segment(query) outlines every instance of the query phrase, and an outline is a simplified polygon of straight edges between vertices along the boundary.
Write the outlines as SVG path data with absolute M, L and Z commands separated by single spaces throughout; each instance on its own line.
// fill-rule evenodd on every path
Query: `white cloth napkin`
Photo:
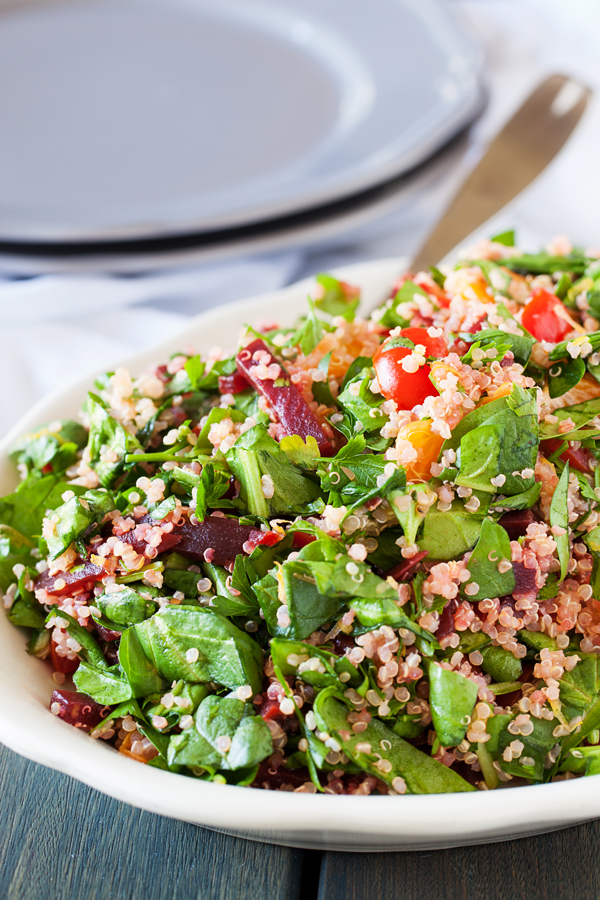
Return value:
M 535 85 L 549 72 L 564 72 L 588 83 L 600 96 L 600 71 L 597 64 L 600 41 L 600 4 L 594 0 L 462 0 L 451 4 L 457 15 L 482 43 L 488 59 L 489 106 L 473 130 L 471 147 L 461 166 L 449 168 L 426 182 L 409 207 L 401 205 L 370 225 L 319 246 L 221 262 L 135 279 L 45 277 L 0 283 L 0 327 L 3 341 L 0 353 L 0 435 L 4 433 L 35 400 L 81 376 L 104 370 L 132 351 L 159 341 L 182 328 L 187 318 L 212 306 L 272 290 L 312 273 L 353 261 L 408 254 L 415 250 L 486 143 Z M 600 100 L 595 101 L 569 144 L 538 181 L 494 221 L 494 228 L 517 226 L 520 245 L 533 249 L 557 233 L 569 233 L 574 241 L 585 246 L 600 245 L 600 179 L 597 174 L 597 149 L 600 144 Z M 79 305 L 82 294 L 95 302 Z

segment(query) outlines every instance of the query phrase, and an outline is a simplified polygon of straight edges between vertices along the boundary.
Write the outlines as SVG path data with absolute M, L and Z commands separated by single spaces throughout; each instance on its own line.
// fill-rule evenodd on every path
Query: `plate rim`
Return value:
M 467 59 L 468 83 L 463 84 L 459 103 L 449 104 L 447 113 L 438 116 L 434 127 L 400 152 L 393 149 L 400 135 L 400 131 L 383 146 L 392 151 L 392 158 L 374 166 L 367 161 L 376 154 L 370 151 L 348 169 L 343 179 L 327 177 L 324 188 L 312 175 L 309 189 L 291 191 L 285 199 L 275 199 L 204 216 L 178 209 L 179 201 L 172 201 L 157 214 L 160 203 L 145 212 L 137 203 L 132 222 L 116 221 L 114 225 L 77 223 L 77 216 L 67 225 L 52 224 L 45 213 L 37 224 L 31 222 L 31 213 L 23 208 L 0 207 L 0 242 L 8 244 L 59 245 L 75 242 L 85 249 L 86 244 L 159 239 L 173 239 L 191 234 L 206 235 L 240 227 L 263 224 L 275 219 L 306 212 L 368 190 L 409 172 L 427 160 L 457 133 L 471 123 L 483 106 L 485 97 L 483 49 L 452 12 L 438 0 L 380 0 L 392 6 L 407 6 L 419 17 L 432 41 L 436 41 L 434 34 L 440 23 L 431 24 L 436 18 L 440 20 L 455 50 L 459 47 Z M 4 17 L 30 12 L 26 6 L 22 11 L 12 7 L 0 12 L 0 27 Z M 64 6 L 62 0 L 54 0 L 55 5 Z M 201 206 L 202 193 L 195 201 Z M 258 8 L 262 0 L 252 0 Z M 424 120 L 420 120 L 420 128 L 424 129 Z
M 549 784 L 463 794 L 409 795 L 397 801 L 380 797 L 293 795 L 286 792 L 263 791 L 260 800 L 250 789 L 203 782 L 137 764 L 50 715 L 34 684 L 20 683 L 24 672 L 42 673 L 40 662 L 23 653 L 24 640 L 3 616 L 0 626 L 0 742 L 23 756 L 64 773 L 112 797 L 148 811 L 254 839 L 297 846 L 305 838 L 309 845 L 351 850 L 387 849 L 396 850 L 459 845 L 503 839 L 575 824 L 600 815 L 600 779 L 591 777 Z M 313 279 L 306 279 L 288 287 L 206 311 L 190 321 L 180 332 L 150 349 L 123 358 L 122 365 L 139 365 L 192 336 L 189 332 L 221 329 L 223 334 L 231 332 L 231 322 L 251 316 L 273 314 L 273 305 L 286 303 L 286 312 L 292 317 L 305 301 L 306 289 Z M 17 478 L 9 467 L 8 450 L 15 437 L 46 416 L 55 417 L 53 409 L 61 403 L 80 405 L 84 387 L 94 381 L 91 375 L 40 400 L 21 419 L 0 442 L 0 479 Z M 333 271 L 340 277 L 359 283 L 370 301 L 384 295 L 384 287 L 406 268 L 406 259 L 394 258 L 354 264 Z M 381 803 L 390 804 L 382 824 Z

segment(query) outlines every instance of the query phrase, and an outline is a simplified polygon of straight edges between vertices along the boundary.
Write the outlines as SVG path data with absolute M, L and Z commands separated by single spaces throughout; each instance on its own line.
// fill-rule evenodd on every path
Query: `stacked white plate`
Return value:
M 0 13 L 0 239 L 1 267 L 31 272 L 98 264 L 119 269 L 136 268 L 149 251 L 162 258 L 210 255 L 247 243 L 255 249 L 292 243 L 307 230 L 326 223 L 329 231 L 345 227 L 357 212 L 377 205 L 403 186 L 402 177 L 421 164 L 473 119 L 482 106 L 481 52 L 437 0 L 211 0 L 24 0 Z

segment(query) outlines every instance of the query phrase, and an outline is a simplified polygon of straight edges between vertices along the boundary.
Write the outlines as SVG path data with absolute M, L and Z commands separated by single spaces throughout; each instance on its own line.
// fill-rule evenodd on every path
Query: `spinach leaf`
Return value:
M 251 705 L 233 697 L 218 697 L 210 694 L 199 706 L 195 718 L 195 728 L 186 730 L 180 735 L 172 737 L 169 745 L 168 760 L 170 764 L 177 763 L 221 770 L 237 770 L 256 765 L 273 753 L 272 737 L 266 724 L 260 716 L 255 715 Z M 224 743 L 221 738 L 230 738 L 229 749 L 224 749 Z
M 43 608 L 36 599 L 33 591 L 29 589 L 31 585 L 31 579 L 37 575 L 36 569 L 24 568 L 17 578 L 17 589 L 11 606 L 7 611 L 9 621 L 16 626 L 32 628 L 38 631 L 45 630 L 46 613 Z
M 573 359 L 563 359 L 553 365 L 548 371 L 548 388 L 550 397 L 554 399 L 561 396 L 569 391 L 579 383 L 585 374 L 586 368 L 585 361 L 580 357 Z
M 506 400 L 506 405 L 499 408 L 481 424 L 471 430 L 466 430 L 465 422 L 473 413 L 466 416 L 458 426 L 463 426 L 463 434 L 460 441 L 460 469 L 455 483 L 481 491 L 494 493 L 498 490 L 491 480 L 503 475 L 502 493 L 508 496 L 521 493 L 534 486 L 535 480 L 533 474 L 536 462 L 539 442 L 538 429 L 537 402 L 533 390 L 525 390 L 515 385 Z M 531 477 L 520 476 L 522 470 L 531 470 Z M 483 408 L 492 407 L 497 400 Z
M 355 290 L 348 290 L 349 286 L 330 275 L 322 272 L 315 277 L 321 289 L 321 296 L 315 298 L 315 306 L 323 312 L 332 316 L 340 316 L 349 321 L 353 321 L 356 310 L 360 302 L 360 293 Z
M 135 436 L 126 431 L 123 427 L 108 411 L 103 401 L 95 394 L 89 392 L 87 406 L 90 422 L 89 439 L 88 444 L 90 455 L 90 464 L 95 470 L 102 485 L 108 488 L 118 475 L 123 471 L 126 455 L 141 449 L 141 445 Z M 113 454 L 117 457 L 114 461 L 108 461 Z M 111 455 L 106 451 L 112 451 Z
M 429 688 L 430 687 L 429 699 L 434 728 L 441 745 L 445 747 L 456 746 L 464 739 L 477 698 L 478 685 L 458 672 L 448 670 L 433 662 L 428 665 Z
M 507 571 L 502 573 L 497 569 L 501 560 L 511 560 L 511 550 L 509 536 L 503 527 L 485 518 L 483 521 L 478 542 L 469 559 L 468 566 L 470 577 L 468 584 L 477 584 L 479 588 L 476 594 L 465 595 L 464 590 L 467 585 L 462 585 L 462 592 L 464 597 L 471 601 L 477 601 L 485 599 L 492 599 L 512 594 L 515 587 L 515 577 L 512 567 Z
M 31 589 L 33 580 L 37 574 L 36 569 L 25 567 L 17 578 L 17 589 L 10 607 L 7 611 L 9 622 L 22 628 L 32 628 L 39 632 L 45 631 L 46 619 L 46 612 L 36 598 L 34 593 Z
M 528 274 L 552 274 L 556 272 L 572 272 L 576 274 L 583 274 L 591 260 L 583 255 L 573 253 L 567 256 L 557 256 L 543 252 L 536 254 L 525 254 L 504 259 L 503 264 L 511 270 Z
M 532 733 L 528 735 L 519 734 L 519 739 L 524 745 L 524 749 L 519 757 L 509 762 L 505 761 L 502 755 L 505 749 L 514 741 L 515 737 L 508 729 L 508 722 L 498 736 L 498 749 L 494 756 L 498 759 L 503 770 L 518 777 L 524 777 L 537 782 L 543 781 L 548 771 L 545 767 L 545 763 L 548 752 L 556 745 L 556 739 L 553 735 L 553 731 L 556 727 L 556 720 L 537 719 L 532 716 L 531 721 L 534 727 Z
M 76 461 L 78 450 L 86 446 L 88 435 L 86 430 L 80 423 L 65 419 L 40 428 L 36 433 L 25 435 L 15 444 L 10 455 L 15 462 L 26 466 L 28 470 L 35 470 L 40 471 L 50 465 L 54 474 L 61 474 Z
M 320 688 L 333 685 L 342 686 L 337 671 L 349 671 L 351 677 L 347 684 L 352 684 L 352 672 L 356 683 L 360 684 L 362 679 L 355 667 L 344 658 L 338 659 L 333 653 L 300 641 L 286 640 L 279 638 L 273 638 L 270 645 L 271 654 L 274 666 L 284 675 L 297 676 L 299 666 L 311 659 L 317 659 L 321 664 L 319 669 L 304 669 L 300 676 L 304 682 Z
M 180 591 L 189 599 L 194 600 L 198 597 L 197 584 L 202 577 L 201 573 L 171 567 L 167 565 L 164 570 L 164 585 L 175 591 Z
M 142 623 L 127 629 L 121 640 L 131 635 L 137 640 L 153 669 L 169 682 L 181 679 L 194 683 L 212 681 L 233 688 L 249 684 L 255 694 L 261 690 L 263 658 L 259 646 L 252 638 L 219 613 L 204 608 L 167 606 Z M 190 650 L 198 650 L 198 659 L 190 662 L 185 654 Z
M 344 599 L 332 592 L 321 592 L 316 583 L 314 572 L 316 564 L 299 560 L 284 562 L 279 569 L 278 580 L 282 590 L 278 594 L 278 600 L 284 599 L 290 625 L 284 626 L 278 624 L 277 614 L 280 604 L 274 607 L 272 602 L 268 602 L 262 607 L 270 632 L 300 641 L 308 637 L 322 625 L 335 618 L 344 605 Z M 272 594 L 267 599 L 271 600 Z
M 559 420 L 555 423 L 540 422 L 540 440 L 561 436 L 566 439 L 579 439 L 579 435 L 583 435 L 579 430 L 585 428 L 595 417 L 600 415 L 600 397 L 575 405 L 561 408 L 554 411 L 553 415 Z M 559 430 L 561 422 L 569 417 L 575 424 L 575 429 L 561 434 Z M 596 435 L 598 429 L 590 424 L 590 436 Z
M 557 344 L 548 354 L 551 361 L 559 361 L 561 360 L 572 361 L 568 348 L 568 344 L 572 342 L 570 338 Z M 592 346 L 592 349 L 595 353 L 600 347 L 600 331 L 587 333 L 586 338 Z M 581 357 L 577 357 L 578 360 L 582 362 Z
M 428 635 L 418 625 L 409 618 L 397 604 L 392 596 L 375 598 L 354 598 L 347 603 L 355 612 L 360 623 L 366 630 L 384 625 L 388 625 L 394 628 L 405 628 L 420 636 L 426 637 Z
M 145 651 L 146 647 L 142 642 L 137 631 L 138 626 L 133 626 L 123 631 L 119 644 L 118 654 L 119 663 L 130 686 L 134 697 L 143 697 L 153 694 L 161 693 L 166 688 L 166 682 L 159 674 L 157 667 Z
M 48 509 L 54 509 L 62 504 L 62 494 L 68 489 L 78 495 L 85 492 L 85 488 L 75 485 L 71 485 L 52 475 L 40 477 L 33 473 L 22 482 L 14 493 L 6 496 L 0 500 L 0 523 L 8 526 L 28 539 L 37 538 L 41 535 L 42 523 Z
M 484 350 L 498 349 L 496 359 L 501 360 L 508 350 L 512 351 L 516 362 L 526 366 L 530 358 L 535 339 L 525 333 L 517 334 L 496 329 L 485 329 L 475 333 L 460 333 L 460 339 L 471 345 L 468 353 L 462 358 L 462 362 L 471 362 L 473 349 L 477 346 Z M 504 306 L 506 313 L 505 319 L 513 319 Z M 499 309 L 498 314 L 501 314 Z
M 104 668 L 100 668 L 82 661 L 73 676 L 73 680 L 78 691 L 86 694 L 98 703 L 109 705 L 126 701 L 132 698 L 133 692 L 128 682 L 119 675 Z
M 415 310 L 413 295 L 417 294 L 429 300 L 432 300 L 427 293 L 413 282 L 408 280 L 401 287 L 393 298 L 388 299 L 384 305 L 372 312 L 372 318 L 385 328 L 393 329 L 397 327 L 404 328 L 409 326 Z
M 442 512 L 432 507 L 425 517 L 422 534 L 418 541 L 419 549 L 427 552 L 431 559 L 440 560 L 450 560 L 461 556 L 475 545 L 478 539 L 482 528 L 483 516 L 471 513 L 465 510 L 463 502 L 455 499 L 450 510 Z
M 341 384 L 341 390 L 344 391 L 348 384 L 359 376 L 364 369 L 371 369 L 373 365 L 372 358 L 360 356 L 353 360 L 353 361 L 348 368 Z
M 206 366 L 201 360 L 200 355 L 189 357 L 183 368 L 188 376 L 193 391 L 197 391 L 202 377 L 204 373 Z
M 483 670 L 492 677 L 493 681 L 497 683 L 507 683 L 516 682 L 522 674 L 522 663 L 509 651 L 501 647 L 493 646 L 481 648 L 480 651 L 483 657 L 483 661 L 481 665 Z
M 318 370 L 325 373 L 326 377 L 324 381 L 313 381 L 311 389 L 315 400 L 320 404 L 335 409 L 338 404 L 332 393 L 330 385 L 331 378 L 329 372 L 332 350 L 318 362 Z
M 317 485 L 291 462 L 275 440 L 271 438 L 265 426 L 258 424 L 243 434 L 226 454 L 228 464 L 235 477 L 240 483 L 240 497 L 245 509 L 254 515 L 266 517 L 276 514 L 305 513 L 307 505 L 317 500 L 320 496 L 320 491 Z
M 386 782 L 393 788 L 395 779 L 399 777 L 405 781 L 407 793 L 424 794 L 451 792 L 466 792 L 476 790 L 458 774 L 410 744 L 377 718 L 373 720 L 361 734 L 354 734 L 347 740 L 343 740 L 341 732 L 345 735 L 349 733 L 348 708 L 332 696 L 327 688 L 318 695 L 314 708 L 319 730 L 335 735 L 344 751 L 359 768 Z M 379 768 L 377 764 L 382 759 L 391 763 L 391 769 L 385 772 L 386 766 Z M 364 753 L 357 745 L 371 745 L 372 753 Z
M 119 625 L 126 626 L 139 623 L 154 614 L 157 608 L 155 603 L 150 599 L 148 594 L 139 593 L 132 588 L 123 585 L 123 589 L 117 592 L 103 594 L 96 599 L 95 604 L 107 619 Z
M 538 500 L 541 492 L 541 483 L 537 482 L 531 487 L 521 493 L 508 497 L 501 496 L 493 503 L 493 507 L 497 506 L 503 509 L 514 509 L 519 510 L 532 508 Z
M 90 526 L 95 523 L 101 523 L 104 515 L 115 508 L 115 504 L 112 494 L 105 490 L 89 490 L 81 495 L 72 497 L 55 510 L 54 516 L 58 516 L 58 521 L 52 523 L 52 530 L 46 529 L 45 535 L 49 553 L 52 558 L 56 558 L 74 542 L 82 538 Z
M 552 526 L 558 526 L 564 530 L 565 534 L 553 536 L 557 546 L 558 557 L 561 565 L 560 580 L 564 580 L 567 573 L 570 556 L 570 551 L 568 531 L 568 515 L 567 500 L 568 496 L 570 468 L 568 462 L 565 466 L 553 496 L 550 508 L 550 522 Z

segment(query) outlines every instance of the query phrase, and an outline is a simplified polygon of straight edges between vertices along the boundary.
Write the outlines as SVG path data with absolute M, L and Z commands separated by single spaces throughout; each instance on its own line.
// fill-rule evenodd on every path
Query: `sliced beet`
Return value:
M 267 759 L 260 764 L 253 786 L 261 788 L 266 784 L 273 790 L 279 789 L 284 785 L 291 785 L 294 789 L 311 780 L 308 768 L 288 769 L 281 766 L 274 767 L 271 761 Z
M 123 534 L 118 537 L 124 543 L 130 544 L 138 554 L 143 554 L 147 546 L 147 542 L 136 536 L 135 530 Z M 160 543 L 156 548 L 158 554 L 168 551 L 177 545 L 181 539 L 178 534 L 172 532 L 170 533 L 164 533 Z M 148 516 L 144 521 L 151 521 Z
M 109 666 L 116 665 L 119 661 L 118 650 L 119 646 L 117 641 L 111 641 L 102 645 L 101 649 Z
M 221 516 L 208 516 L 204 521 L 194 524 L 188 520 L 181 526 L 177 526 L 177 534 L 180 538 L 177 548 L 178 553 L 195 561 L 209 561 L 217 565 L 225 566 L 234 562 L 236 556 L 243 553 L 243 545 L 249 541 L 258 544 L 262 535 L 259 529 L 249 525 L 242 525 L 238 521 Z M 207 554 L 211 549 L 213 554 Z
M 109 642 L 120 640 L 121 636 L 121 632 L 114 631 L 110 630 L 99 624 L 95 623 L 95 627 L 98 635 L 100 639 L 104 641 Z
M 251 386 L 245 376 L 240 372 L 235 372 L 234 374 L 225 376 L 219 376 L 218 380 L 219 392 L 222 394 L 237 394 L 247 389 Z
M 341 656 L 345 656 L 346 650 L 352 649 L 355 645 L 354 638 L 350 635 L 341 632 L 333 639 L 333 646 L 336 653 Z
M 526 568 L 522 562 L 513 562 L 513 569 L 515 577 L 515 587 L 513 591 L 513 597 L 518 598 L 525 595 L 537 594 L 539 590 L 536 584 L 536 576 L 537 570 Z
M 456 598 L 452 598 L 446 604 L 441 614 L 438 628 L 435 633 L 436 640 L 447 637 L 455 631 L 454 614 L 458 608 L 458 601 Z
M 264 341 L 257 339 L 239 352 L 236 360 L 239 371 L 267 401 L 288 435 L 298 435 L 305 441 L 310 435 L 315 439 L 323 456 L 331 456 L 335 452 L 330 440 L 298 389 L 291 381 L 289 375 L 282 366 L 279 378 L 274 381 L 270 379 L 261 379 L 255 376 L 254 371 L 259 364 L 253 357 L 254 352 L 261 351 L 269 356 L 268 365 L 274 364 L 281 365 L 271 353 Z
M 505 512 L 500 518 L 498 522 L 507 532 L 510 540 L 516 540 L 520 537 L 525 536 L 528 526 L 534 523 L 538 520 L 532 509 L 526 510 L 517 510 Z
M 396 581 L 400 582 L 408 580 L 413 574 L 419 564 L 427 555 L 429 551 L 420 551 L 411 558 L 409 559 L 404 559 L 391 569 L 385 573 L 385 577 L 392 576 Z
M 70 593 L 76 588 L 80 588 L 87 591 L 91 589 L 96 581 L 98 580 L 105 574 L 102 568 L 90 562 L 77 565 L 69 572 L 60 572 L 55 575 L 51 576 L 48 570 L 44 571 L 36 580 L 34 588 L 47 590 L 49 593 L 58 594 Z M 61 581 L 65 584 L 60 588 L 55 587 L 56 583 Z
M 60 707 L 56 715 L 68 724 L 86 731 L 89 731 L 100 723 L 109 712 L 108 708 L 97 703 L 85 694 L 60 689 L 53 691 L 50 703 L 51 712 L 55 703 Z
M 77 669 L 79 667 L 80 661 L 78 657 L 70 658 L 58 654 L 56 643 L 52 640 L 50 644 L 50 656 L 54 671 L 67 675 L 73 674 Z

